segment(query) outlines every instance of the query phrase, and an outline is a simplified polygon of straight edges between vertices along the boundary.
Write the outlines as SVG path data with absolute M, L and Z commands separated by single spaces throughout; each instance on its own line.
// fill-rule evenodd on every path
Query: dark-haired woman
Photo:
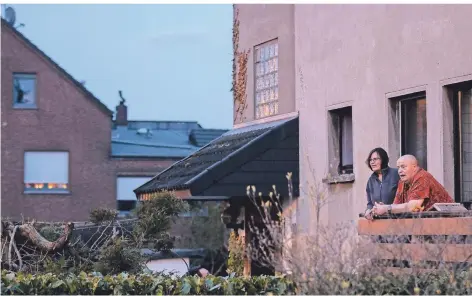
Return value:
M 369 154 L 366 161 L 367 165 L 373 172 L 368 181 L 366 186 L 367 204 L 367 209 L 364 216 L 368 219 L 372 219 L 372 209 L 375 203 L 392 204 L 394 200 L 398 185 L 399 180 L 398 169 L 389 167 L 388 165 L 389 159 L 387 152 L 379 147 L 373 149 Z

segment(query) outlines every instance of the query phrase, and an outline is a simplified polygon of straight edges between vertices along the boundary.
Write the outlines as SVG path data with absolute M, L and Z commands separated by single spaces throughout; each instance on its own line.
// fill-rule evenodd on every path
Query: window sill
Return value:
M 332 176 L 328 176 L 323 179 L 322 180 L 323 183 L 328 184 L 348 183 L 353 183 L 355 180 L 355 176 L 352 172 L 351 174 L 344 174 Z
M 23 109 L 30 110 L 38 109 L 39 108 L 35 105 L 13 105 L 13 109 L 21 109 L 19 110 Z
M 61 191 L 45 190 L 29 191 L 27 190 L 23 192 L 23 194 L 28 195 L 71 195 L 71 192 L 67 190 L 68 191 Z

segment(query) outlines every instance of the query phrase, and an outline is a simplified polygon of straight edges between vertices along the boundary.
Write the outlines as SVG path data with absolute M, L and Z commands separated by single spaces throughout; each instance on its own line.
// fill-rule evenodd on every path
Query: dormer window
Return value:
M 13 104 L 14 108 L 37 108 L 36 101 L 36 74 L 13 73 Z

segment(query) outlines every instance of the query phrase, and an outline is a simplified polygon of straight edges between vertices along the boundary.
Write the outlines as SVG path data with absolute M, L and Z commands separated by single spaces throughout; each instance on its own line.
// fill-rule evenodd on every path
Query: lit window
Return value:
M 278 114 L 279 105 L 278 76 L 278 47 L 277 40 L 274 40 L 255 47 L 255 115 L 256 119 Z
M 15 108 L 36 108 L 36 74 L 24 74 L 14 73 L 13 76 L 13 103 Z
M 24 156 L 24 189 L 25 193 L 67 193 L 69 189 L 68 174 L 69 176 L 69 156 L 68 152 L 37 152 L 27 151 Z

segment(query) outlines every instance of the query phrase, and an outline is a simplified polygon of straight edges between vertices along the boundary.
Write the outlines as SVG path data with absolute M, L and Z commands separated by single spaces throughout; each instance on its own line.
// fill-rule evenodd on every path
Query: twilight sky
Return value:
M 118 90 L 122 90 L 128 106 L 128 118 L 132 120 L 197 120 L 204 128 L 232 128 L 231 66 L 232 52 L 232 6 L 228 4 L 222 5 L 82 5 L 26 5 L 14 4 L 18 23 L 24 23 L 26 27 L 18 28 L 22 33 L 79 81 L 85 80 L 87 88 L 113 111 L 119 101 Z

